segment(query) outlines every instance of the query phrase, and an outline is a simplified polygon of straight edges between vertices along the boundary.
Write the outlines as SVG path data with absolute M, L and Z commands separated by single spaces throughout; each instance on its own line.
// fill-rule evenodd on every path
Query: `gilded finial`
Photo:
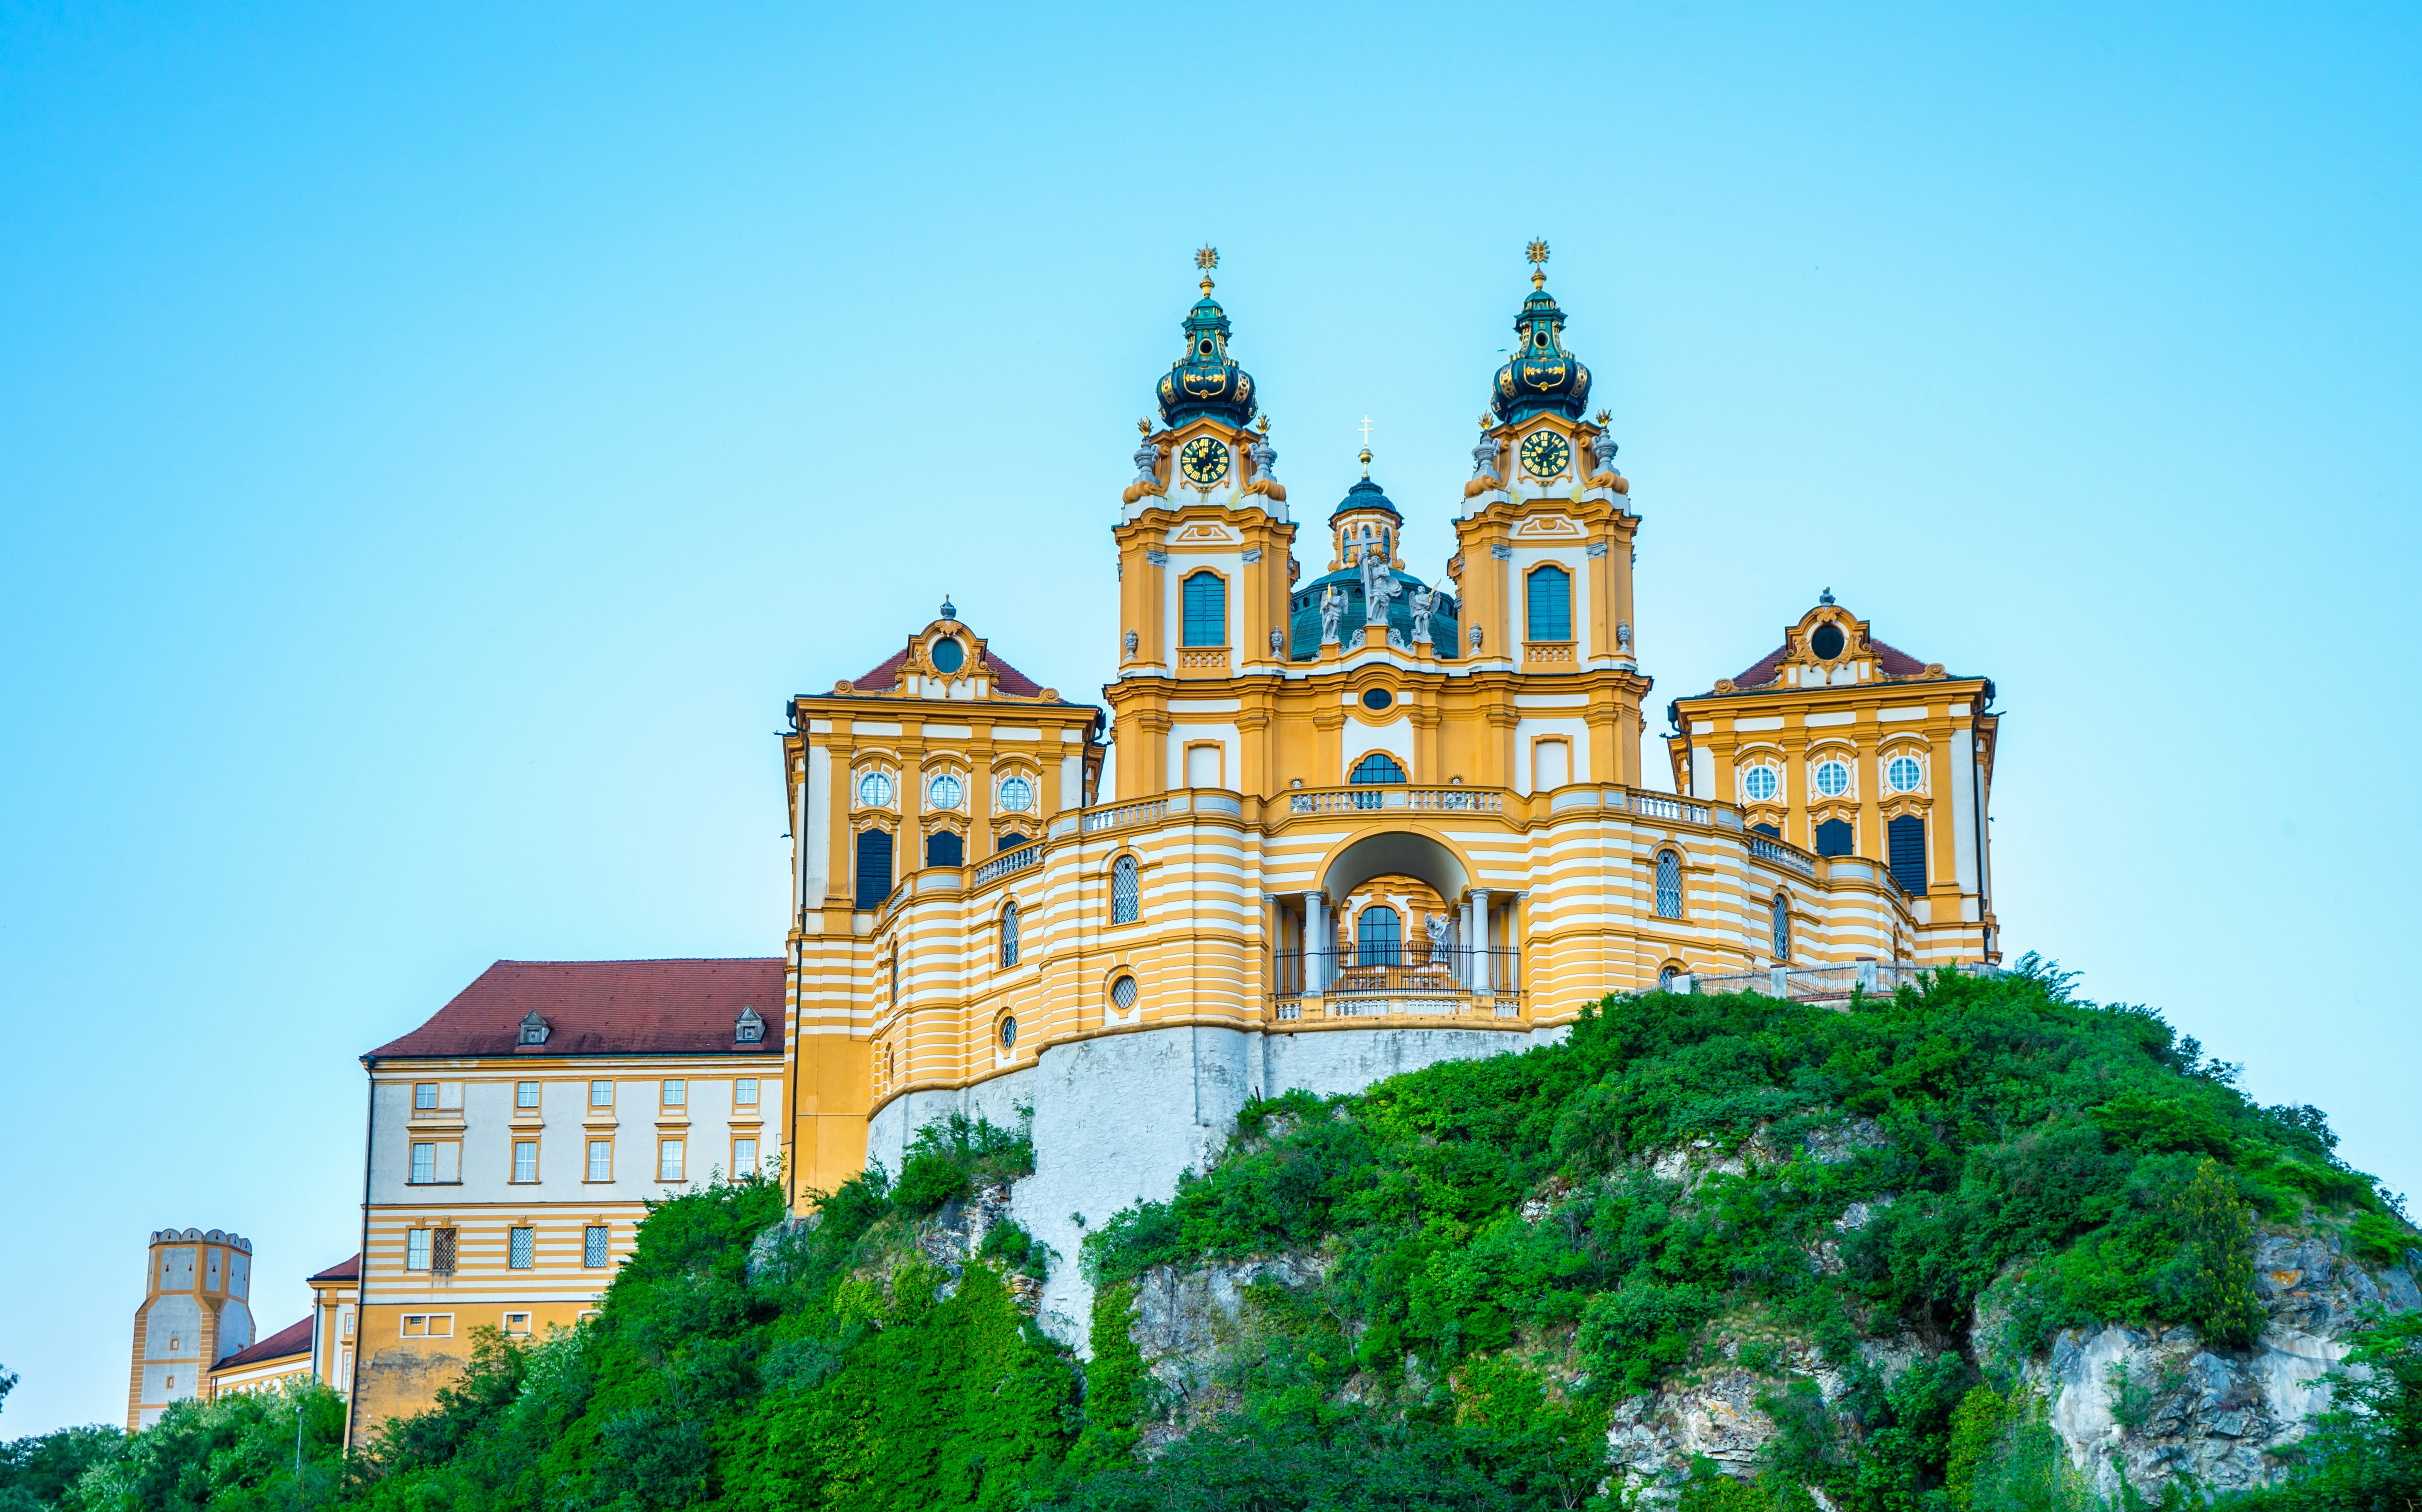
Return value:
M 1206 243 L 1195 255 L 1196 265 L 1203 273 L 1199 286 L 1203 293 L 1207 297 L 1215 285 L 1209 274 L 1219 265 L 1219 253 L 1215 247 Z
M 1478 417 L 1479 428 L 1484 432 L 1489 430 L 1492 423 L 1490 416 L 1485 413 Z
M 1262 434 L 1266 437 L 1269 433 L 1271 429 L 1271 419 L 1267 413 L 1264 413 L 1259 419 L 1259 429 Z
M 1359 453 L 1359 459 L 1362 467 L 1362 478 L 1367 480 L 1369 474 L 1369 467 L 1373 458 L 1373 454 L 1366 445 Z
M 1595 423 L 1602 430 L 1606 429 L 1611 421 L 1611 411 L 1603 408 L 1595 417 Z
M 1140 434 L 1150 435 L 1151 428 L 1148 419 L 1140 418 L 1138 422 Z
M 1543 239 L 1533 239 L 1526 247 L 1526 260 L 1533 265 L 1532 279 L 1533 290 L 1543 289 L 1545 280 L 1544 266 L 1549 256 L 1549 244 Z
M 1373 456 L 1368 444 L 1370 433 L 1372 428 L 1370 418 L 1366 412 L 1360 428 L 1363 443 L 1359 458 L 1363 469 L 1363 477 L 1367 480 Z

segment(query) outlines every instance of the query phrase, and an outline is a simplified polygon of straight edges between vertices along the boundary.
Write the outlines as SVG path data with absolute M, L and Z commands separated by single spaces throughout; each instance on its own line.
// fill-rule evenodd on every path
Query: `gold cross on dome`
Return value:
M 1549 256 L 1549 244 L 1543 239 L 1533 239 L 1526 247 L 1526 259 L 1534 268 L 1532 279 L 1534 289 L 1544 287 L 1544 265 Z
M 1195 255 L 1196 264 L 1203 274 L 1199 288 L 1207 298 L 1215 285 L 1210 273 L 1219 264 L 1219 253 L 1215 247 L 1206 243 Z

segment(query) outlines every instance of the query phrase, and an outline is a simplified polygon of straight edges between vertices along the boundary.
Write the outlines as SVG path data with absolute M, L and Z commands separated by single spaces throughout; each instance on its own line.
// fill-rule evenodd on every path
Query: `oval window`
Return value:
M 962 642 L 953 638 L 945 638 L 936 641 L 929 650 L 933 666 L 945 674 L 956 672 L 966 662 L 966 652 Z
M 1848 764 L 1838 759 L 1822 761 L 1817 766 L 1814 776 L 1816 788 L 1820 795 L 1827 797 L 1836 797 L 1846 793 L 1849 785 L 1850 774 Z
M 1829 622 L 1820 624 L 1811 633 L 1810 647 L 1816 657 L 1830 662 L 1840 656 L 1846 647 L 1846 637 L 1838 625 Z
M 1894 792 L 1906 792 L 1917 790 L 1923 783 L 1923 769 L 1920 763 L 1911 755 L 1895 756 L 1886 766 L 1886 780 L 1888 787 Z
M 1136 979 L 1130 975 L 1122 975 L 1111 985 L 1109 995 L 1113 1006 L 1123 1012 L 1131 1007 L 1137 1000 L 1139 990 Z
M 1017 1024 L 1014 1016 L 1002 1018 L 999 1031 L 1000 1045 L 1005 1048 L 1013 1047 L 1015 1042 L 1017 1032 Z
M 1033 784 L 1024 777 L 1014 776 L 1002 780 L 999 789 L 999 809 L 1009 812 L 1025 812 L 1032 807 L 1034 799 Z
M 1764 802 L 1771 800 L 1778 790 L 1779 781 L 1773 767 L 1760 765 L 1748 768 L 1742 777 L 1742 792 L 1753 802 Z
M 1368 709 L 1375 712 L 1383 711 L 1392 706 L 1393 700 L 1392 693 L 1385 688 L 1374 687 L 1365 691 L 1361 696 L 1361 702 Z
M 881 807 L 889 805 L 891 800 L 893 789 L 890 778 L 882 772 L 870 772 L 860 779 L 857 789 L 857 795 L 860 805 L 870 807 Z
M 964 783 L 956 776 L 945 774 L 935 778 L 929 785 L 928 795 L 932 807 L 938 810 L 956 810 L 964 798 Z

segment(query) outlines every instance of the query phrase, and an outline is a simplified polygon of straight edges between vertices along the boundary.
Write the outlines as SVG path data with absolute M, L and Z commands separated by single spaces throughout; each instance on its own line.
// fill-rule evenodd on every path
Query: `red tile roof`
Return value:
M 307 1316 L 242 1350 L 219 1360 L 212 1368 L 216 1370 L 262 1362 L 291 1356 L 308 1355 L 311 1346 L 311 1318 Z
M 1034 698 L 1046 691 L 1042 686 L 988 650 L 983 654 L 983 662 L 992 670 L 995 685 L 999 691 L 1018 697 Z M 899 672 L 908 654 L 904 648 L 851 683 L 851 686 L 860 692 L 879 693 L 891 691 L 899 683 Z
M 307 1278 L 308 1282 L 359 1281 L 360 1257 L 359 1253 Z
M 1882 671 L 1889 676 L 1903 677 L 1921 675 L 1926 671 L 1926 664 L 1871 637 L 1868 643 Z M 1790 650 L 1787 641 L 1732 680 L 1738 688 L 1744 689 L 1764 685 L 1774 681 Z
M 779 1052 L 783 1039 L 784 959 L 777 957 L 588 962 L 497 962 L 418 1029 L 369 1053 L 375 1058 L 465 1056 Z M 747 1047 L 734 1045 L 735 1025 L 744 1006 L 753 1007 L 764 1023 L 763 1042 Z M 521 1021 L 535 1010 L 551 1030 L 543 1047 L 525 1049 L 519 1045 Z

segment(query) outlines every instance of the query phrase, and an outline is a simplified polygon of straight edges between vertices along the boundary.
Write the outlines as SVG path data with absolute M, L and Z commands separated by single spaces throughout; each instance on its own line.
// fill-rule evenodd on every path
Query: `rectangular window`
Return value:
M 534 1267 L 535 1231 L 532 1227 L 517 1226 L 509 1229 L 509 1268 L 515 1269 L 530 1269 Z
M 404 1315 L 401 1319 L 401 1331 L 402 1337 L 426 1337 L 428 1331 L 428 1318 L 426 1315 Z
M 1887 827 L 1889 870 L 1903 889 L 1911 893 L 1923 893 L 1927 888 L 1927 870 L 1926 853 L 1926 821 L 1922 815 L 1905 814 L 1890 819 Z
M 661 1106 L 668 1108 L 680 1108 L 685 1106 L 686 1083 L 684 1079 L 667 1079 L 662 1082 Z
M 588 1142 L 587 1173 L 586 1179 L 591 1182 L 606 1182 L 612 1180 L 612 1142 L 608 1140 L 592 1140 Z
M 593 1108 L 612 1107 L 614 1102 L 614 1083 L 608 1079 L 596 1079 L 590 1082 L 589 1105 Z
M 449 1275 L 456 1269 L 458 1230 L 450 1226 L 433 1229 L 431 1266 L 432 1273 Z
M 405 1268 L 409 1271 L 427 1271 L 431 1264 L 431 1230 L 423 1227 L 407 1230 Z
M 739 1078 L 734 1082 L 734 1102 L 737 1107 L 755 1107 L 759 1101 L 759 1080 L 755 1078 Z
M 408 1179 L 410 1184 L 429 1184 L 435 1180 L 435 1157 L 436 1147 L 433 1142 L 413 1142 L 410 1148 L 410 1173 Z
M 512 1180 L 517 1183 L 533 1183 L 539 1180 L 539 1142 L 533 1140 L 513 1142 Z
M 677 1182 L 683 1180 L 684 1156 L 684 1142 L 678 1138 L 660 1141 L 659 1181 Z
M 413 1107 L 417 1110 L 434 1110 L 438 1105 L 438 1084 L 433 1082 L 415 1083 Z
M 452 1315 L 403 1315 L 401 1321 L 401 1333 L 403 1337 L 450 1337 L 452 1333 Z
M 609 1230 L 606 1224 L 588 1225 L 584 1230 L 583 1265 L 590 1268 L 601 1268 L 609 1264 Z
M 871 910 L 880 906 L 891 892 L 893 848 L 892 836 L 888 830 L 871 827 L 857 835 L 854 907 L 860 910 Z
M 1188 575 L 1182 583 L 1182 623 L 1181 645 L 1188 647 L 1224 647 L 1227 643 L 1226 584 L 1217 572 L 1206 569 Z
M 521 1081 L 516 1083 L 515 1107 L 519 1110 L 537 1110 L 540 1106 L 540 1083 L 535 1081 Z
M 1545 566 L 1533 571 L 1526 580 L 1526 641 L 1568 641 L 1572 639 L 1571 576 L 1561 567 Z
M 502 1332 L 508 1336 L 527 1336 L 531 1331 L 531 1314 L 525 1312 L 506 1312 L 502 1318 Z
M 753 1138 L 740 1138 L 733 1141 L 732 1148 L 731 1173 L 735 1178 L 756 1174 L 758 1142 Z

